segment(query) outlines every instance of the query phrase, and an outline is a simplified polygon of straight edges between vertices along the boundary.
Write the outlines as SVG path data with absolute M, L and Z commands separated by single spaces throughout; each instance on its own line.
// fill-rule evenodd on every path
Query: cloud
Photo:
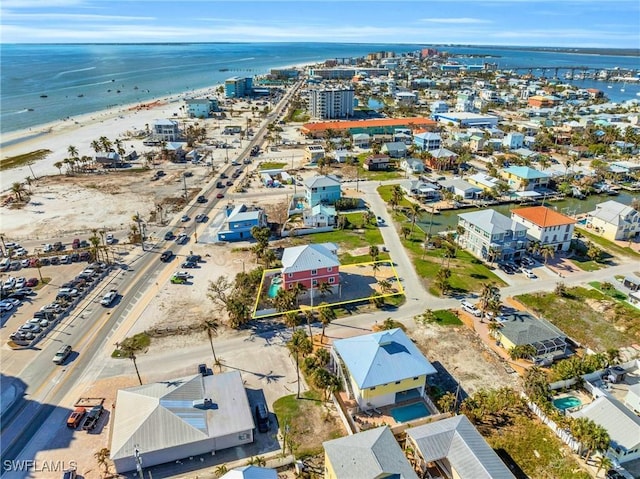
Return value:
M 64 13 L 23 13 L 3 12 L 3 21 L 11 20 L 14 21 L 49 21 L 53 20 L 75 22 L 88 22 L 97 21 L 102 22 L 125 21 L 146 21 L 155 20 L 156 17 L 115 15 L 86 14 Z
M 418 20 L 426 23 L 451 24 L 487 24 L 492 23 L 491 21 L 482 19 L 466 17 L 452 17 L 450 18 L 425 18 Z

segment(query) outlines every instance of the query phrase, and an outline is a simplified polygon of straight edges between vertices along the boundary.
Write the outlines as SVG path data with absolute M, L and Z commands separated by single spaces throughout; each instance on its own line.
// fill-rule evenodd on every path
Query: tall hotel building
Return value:
M 354 113 L 354 89 L 351 87 L 334 87 L 332 88 L 311 89 L 309 92 L 309 110 L 311 117 L 318 119 L 330 119 L 352 117 Z

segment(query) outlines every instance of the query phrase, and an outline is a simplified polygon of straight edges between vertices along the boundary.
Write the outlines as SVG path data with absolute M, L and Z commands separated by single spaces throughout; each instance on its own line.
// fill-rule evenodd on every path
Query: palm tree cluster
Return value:
M 229 318 L 228 326 L 234 328 L 238 328 L 250 321 L 252 308 L 255 298 L 255 293 L 259 287 L 262 279 L 263 269 L 260 267 L 248 272 L 241 272 L 237 274 L 233 283 L 225 275 L 221 276 L 214 281 L 209 282 L 207 297 L 218 306 L 225 308 Z
M 404 192 L 401 187 L 402 186 L 396 185 L 395 185 L 392 190 L 392 194 L 390 200 L 389 198 L 389 203 L 394 211 L 396 210 L 398 205 L 401 203 L 404 198 Z
M 606 352 L 602 352 L 593 354 L 587 354 L 582 357 L 575 355 L 557 362 L 552 365 L 552 380 L 557 381 L 579 377 L 604 368 L 618 360 L 619 356 L 619 351 L 615 349 L 611 349 Z
M 528 246 L 528 252 L 533 255 L 542 257 L 546 266 L 548 260 L 554 258 L 556 250 L 552 245 L 543 245 L 538 241 L 532 241 Z
M 572 435 L 582 446 L 580 455 L 584 457 L 587 463 L 592 455 L 595 451 L 600 451 L 604 452 L 608 449 L 610 442 L 610 437 L 606 429 L 587 418 L 583 417 L 573 418 L 569 424 L 569 429 Z
M 510 388 L 506 387 L 496 389 L 483 389 L 464 399 L 460 405 L 460 412 L 464 414 L 475 424 L 479 426 L 487 426 L 493 428 L 509 425 L 515 416 L 524 414 L 527 409 L 525 403 L 517 392 Z

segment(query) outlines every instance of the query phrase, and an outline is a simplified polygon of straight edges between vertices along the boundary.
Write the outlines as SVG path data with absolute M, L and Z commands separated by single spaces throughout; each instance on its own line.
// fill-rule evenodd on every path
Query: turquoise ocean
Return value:
M 114 106 L 140 102 L 214 85 L 233 75 L 255 75 L 267 73 L 269 69 L 294 64 L 319 62 L 326 59 L 362 56 L 370 52 L 391 51 L 402 53 L 418 50 L 428 45 L 387 44 L 286 43 L 168 43 L 160 44 L 0 44 L 1 71 L 0 76 L 0 134 L 30 128 L 57 120 L 102 110 Z M 537 51 L 522 49 L 435 47 L 441 50 L 467 55 L 492 54 L 492 58 L 458 58 L 461 63 L 495 62 L 501 68 L 584 66 L 595 68 L 640 68 L 639 57 Z M 611 100 L 619 102 L 630 99 L 639 99 L 640 85 L 609 84 L 589 79 L 572 81 L 579 86 L 601 88 Z M 542 74 L 534 69 L 533 74 Z

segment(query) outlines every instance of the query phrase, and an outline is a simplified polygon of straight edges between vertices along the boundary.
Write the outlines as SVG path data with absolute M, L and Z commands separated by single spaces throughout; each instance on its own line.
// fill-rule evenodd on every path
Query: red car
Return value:
M 27 280 L 25 284 L 26 287 L 36 287 L 39 282 L 40 281 L 36 278 L 31 278 Z
M 225 196 L 221 193 L 219 193 L 215 196 L 219 199 L 225 198 L 223 197 Z

